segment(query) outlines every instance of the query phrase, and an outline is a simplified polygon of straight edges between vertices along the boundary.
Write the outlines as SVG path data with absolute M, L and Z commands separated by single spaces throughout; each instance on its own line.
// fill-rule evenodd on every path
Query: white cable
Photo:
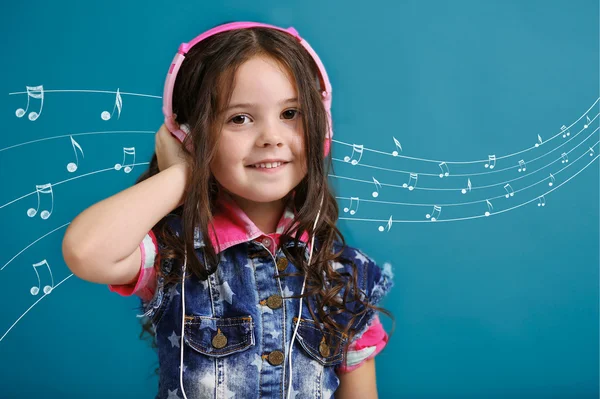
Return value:
M 304 290 L 307 276 L 305 272 L 303 284 L 300 295 L 301 295 L 300 302 L 298 317 L 295 328 L 294 333 L 291 340 L 288 351 L 289 369 L 289 381 L 288 388 L 287 399 L 290 399 L 291 390 L 292 386 L 292 357 L 293 343 L 297 334 L 298 327 L 300 322 L 302 307 L 302 297 Z M 311 241 L 311 248 L 307 265 L 310 265 L 311 260 L 314 247 L 315 230 L 320 214 L 324 196 L 322 196 L 321 199 L 318 213 L 317 214 L 313 228 L 313 235 Z
M 183 397 L 185 399 L 187 399 L 183 384 L 183 367 L 184 345 L 184 334 L 185 312 L 185 286 L 184 282 L 187 260 L 187 250 L 188 249 L 184 248 L 184 263 L 182 277 L 182 290 L 181 294 L 182 300 L 182 327 L 181 332 L 180 355 L 180 387 L 182 391 Z

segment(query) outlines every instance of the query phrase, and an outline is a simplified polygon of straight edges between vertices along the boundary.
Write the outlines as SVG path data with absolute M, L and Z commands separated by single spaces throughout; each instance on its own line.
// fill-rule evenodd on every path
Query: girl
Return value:
M 336 224 L 339 210 L 326 176 L 332 167 L 329 153 L 331 88 L 319 58 L 295 30 L 254 23 L 224 24 L 181 46 L 167 77 L 164 100 L 165 123 L 155 135 L 155 151 L 148 169 L 133 186 L 92 206 L 75 218 L 64 235 L 63 254 L 68 267 L 81 279 L 109 285 L 110 290 L 125 296 L 139 295 L 146 329 L 154 335 L 159 357 L 159 398 L 377 398 L 374 359 L 389 340 L 378 318 L 379 311 L 392 315 L 376 305 L 392 286 L 392 275 L 359 250 L 347 246 Z

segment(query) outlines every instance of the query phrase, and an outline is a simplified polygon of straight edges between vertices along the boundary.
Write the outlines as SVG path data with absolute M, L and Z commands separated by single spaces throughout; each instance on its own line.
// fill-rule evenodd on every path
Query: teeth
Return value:
M 280 166 L 284 163 L 280 162 L 276 162 L 272 163 L 265 163 L 257 164 L 253 165 L 253 167 L 260 168 L 275 168 Z

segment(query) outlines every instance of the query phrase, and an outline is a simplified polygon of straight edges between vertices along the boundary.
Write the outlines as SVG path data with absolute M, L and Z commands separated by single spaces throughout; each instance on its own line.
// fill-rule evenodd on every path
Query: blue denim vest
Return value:
M 183 358 L 183 385 L 187 398 L 287 398 L 289 377 L 288 350 L 297 321 L 300 299 L 284 299 L 291 295 L 300 295 L 304 278 L 300 276 L 278 276 L 280 271 L 290 273 L 299 271 L 279 247 L 274 257 L 257 239 L 235 245 L 219 253 L 220 262 L 216 271 L 205 281 L 201 281 L 188 271 L 185 283 L 185 316 Z M 334 335 L 322 332 L 314 322 L 304 298 L 302 302 L 302 312 L 292 351 L 292 388 L 290 398 L 331 398 L 340 383 L 335 370 L 343 361 L 342 346 L 347 343 L 347 337 L 338 332 Z M 181 278 L 178 283 L 165 284 L 164 279 L 158 275 L 155 295 L 149 302 L 142 301 L 142 310 L 150 319 L 156 335 L 160 372 L 157 398 L 183 398 L 180 382 L 181 337 L 182 329 L 182 293 Z M 344 247 L 342 259 L 353 259 L 357 267 L 359 288 L 369 299 L 371 304 L 377 304 L 393 285 L 391 272 L 380 268 L 373 260 L 357 249 Z M 370 309 L 351 327 L 359 332 L 354 339 L 359 339 L 376 313 Z M 162 274 L 177 273 L 180 277 L 184 262 L 176 260 L 161 260 Z M 197 234 L 194 244 L 196 255 L 204 262 L 203 242 Z M 345 313 L 334 317 L 338 323 L 348 324 L 351 314 Z M 168 222 L 181 235 L 181 221 L 175 218 Z M 342 268 L 351 273 L 350 264 L 334 262 L 334 268 Z M 302 243 L 306 260 L 309 255 L 306 244 Z M 349 304 L 353 310 L 358 311 L 360 304 Z M 334 351 L 336 342 L 341 342 L 340 350 Z M 334 251 L 340 251 L 341 245 L 337 242 Z M 315 239 L 315 252 L 319 248 Z

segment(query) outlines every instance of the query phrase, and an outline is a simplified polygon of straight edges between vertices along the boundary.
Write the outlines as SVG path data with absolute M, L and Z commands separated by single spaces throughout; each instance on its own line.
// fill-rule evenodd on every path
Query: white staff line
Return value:
M 65 93 L 69 92 L 86 93 L 97 93 L 116 94 L 116 91 L 94 90 L 84 90 L 86 89 L 78 90 L 68 90 L 70 89 L 62 90 L 50 90 L 44 89 L 43 92 L 46 93 Z M 145 94 L 126 92 L 119 91 L 120 94 L 123 95 L 143 97 L 151 98 L 162 99 L 162 96 L 160 96 Z M 16 92 L 8 93 L 8 95 L 16 95 L 27 94 L 26 90 L 25 92 Z
M 490 216 L 503 213 L 526 205 L 537 200 L 541 197 L 549 194 L 568 182 L 590 166 L 593 162 L 597 160 L 600 155 L 596 155 L 585 167 L 569 178 L 544 194 L 537 196 L 533 199 L 519 205 L 496 212 L 491 212 Z M 434 223 L 460 221 L 489 217 L 484 215 L 479 215 L 470 217 L 451 219 L 437 219 Z M 349 218 L 338 218 L 338 220 L 358 221 L 367 222 L 372 222 L 387 223 L 390 219 L 371 219 Z M 432 223 L 432 220 L 393 220 L 393 223 Z
M 102 131 L 100 132 L 89 132 L 69 134 L 44 138 L 30 141 L 13 145 L 13 146 L 2 148 L 0 148 L 0 152 L 7 150 L 25 145 L 31 144 L 48 140 L 51 140 L 73 136 L 93 135 L 100 134 L 121 134 L 125 133 L 142 134 L 157 134 L 153 131 Z
M 557 158 L 552 162 L 530 173 L 523 175 L 511 180 L 507 180 L 499 183 L 483 186 L 478 186 L 471 189 L 472 191 L 495 187 L 500 185 L 504 185 L 508 182 L 514 182 L 547 168 L 560 160 L 562 158 Z M 413 190 L 434 191 L 460 191 L 465 187 L 459 188 L 425 188 L 416 186 Z M 328 176 L 370 184 L 374 183 L 371 181 L 367 181 L 360 179 L 355 179 L 347 177 L 336 175 L 330 175 Z M 600 130 L 600 127 L 594 130 L 588 137 L 586 137 L 584 141 L 580 143 L 568 152 L 570 153 L 590 139 L 593 134 Z M 381 186 L 386 186 L 396 188 L 405 188 L 402 186 L 393 184 L 385 183 L 381 183 L 380 182 Z M 556 174 L 554 175 L 558 175 L 560 173 L 560 169 Z
M 41 297 L 24 312 L 12 325 L 4 334 L 1 338 L 0 336 L 0 343 L 17 323 L 35 306 L 43 299 L 48 295 L 54 292 L 55 289 L 68 279 L 74 275 L 72 274 L 71 274 L 68 276 L 57 284 L 57 285 L 53 287 L 51 292 L 49 294 L 45 294 Z
M 397 158 L 402 158 L 426 162 L 433 162 L 438 163 L 444 162 L 449 165 L 452 164 L 468 164 L 488 162 L 488 159 L 471 161 L 452 161 L 436 160 L 412 157 L 399 154 L 400 155 L 395 156 L 390 152 L 386 152 L 368 148 L 363 146 L 364 151 L 368 151 Z M 532 150 L 537 147 L 531 147 L 515 153 L 514 153 L 496 157 L 496 161 L 502 159 L 522 154 L 523 153 Z M 568 130 L 586 116 L 593 107 L 597 104 L 600 99 L 600 96 L 586 112 L 582 115 L 565 130 Z M 540 147 L 552 140 L 560 136 L 563 132 L 561 131 L 543 142 Z M 332 139 L 333 142 L 352 147 L 352 144 L 337 140 Z M 594 119 L 599 115 L 597 114 Z

